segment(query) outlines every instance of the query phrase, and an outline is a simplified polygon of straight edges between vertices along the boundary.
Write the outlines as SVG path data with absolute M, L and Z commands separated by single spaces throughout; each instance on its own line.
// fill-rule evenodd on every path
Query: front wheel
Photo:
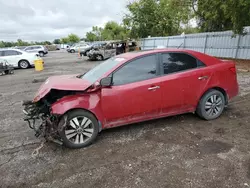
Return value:
M 223 94 L 220 91 L 216 90 L 211 90 L 207 92 L 200 100 L 196 111 L 198 115 L 202 118 L 206 120 L 212 120 L 218 118 L 222 113 L 224 109 L 225 105 L 225 98 Z
M 102 61 L 104 59 L 102 55 L 98 54 L 97 56 L 96 54 L 96 58 L 98 61 Z
M 59 129 L 59 134 L 63 141 L 63 143 L 66 147 L 71 148 L 80 148 L 85 147 L 91 144 L 96 138 L 98 134 L 99 130 L 98 122 L 94 115 L 84 110 L 75 110 L 73 111 L 72 111 L 67 114 L 68 116 L 66 125 L 61 129 Z
M 21 60 L 19 63 L 19 67 L 23 69 L 25 69 L 29 68 L 30 65 L 28 61 L 26 60 Z

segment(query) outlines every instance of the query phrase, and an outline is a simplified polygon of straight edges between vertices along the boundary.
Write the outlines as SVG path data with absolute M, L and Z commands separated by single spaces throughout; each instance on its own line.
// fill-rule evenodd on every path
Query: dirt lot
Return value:
M 188 188 L 192 187 L 207 188 L 222 188 L 226 187 L 239 188 L 250 187 L 250 72 L 238 72 L 241 91 L 240 95 L 233 100 L 220 118 L 213 121 L 204 121 L 192 114 L 183 115 L 102 131 L 94 145 L 87 148 L 78 150 L 70 150 L 52 143 L 41 144 L 43 139 L 37 139 L 32 131 L 23 120 L 21 101 L 31 99 L 41 83 L 32 83 L 33 79 L 45 79 L 51 75 L 60 74 L 81 73 L 94 66 L 98 63 L 78 59 L 76 54 L 68 54 L 64 52 L 52 52 L 44 59 L 46 64 L 44 72 L 36 73 L 34 69 L 22 70 L 16 70 L 15 75 L 0 77 L 0 102 L 1 106 L 0 117 L 0 187 L 72 187 L 97 187 L 147 187 Z

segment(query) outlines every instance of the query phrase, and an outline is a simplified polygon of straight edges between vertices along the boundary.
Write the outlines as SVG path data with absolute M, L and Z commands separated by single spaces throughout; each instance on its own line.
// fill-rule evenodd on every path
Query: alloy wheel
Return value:
M 92 136 L 94 132 L 94 128 L 93 123 L 89 118 L 80 116 L 82 117 L 75 117 L 69 121 L 69 125 L 66 126 L 65 131 L 66 138 L 72 143 L 75 144 L 82 144 L 89 140 Z
M 20 63 L 20 67 L 24 69 L 28 68 L 29 65 L 27 61 L 21 61 Z
M 96 58 L 98 60 L 102 60 L 103 59 L 101 55 L 97 55 Z
M 223 109 L 223 102 L 221 96 L 215 95 L 211 95 L 213 96 L 210 96 L 207 100 L 205 104 L 205 110 L 207 114 L 207 115 L 211 116 L 215 116 L 220 113 Z

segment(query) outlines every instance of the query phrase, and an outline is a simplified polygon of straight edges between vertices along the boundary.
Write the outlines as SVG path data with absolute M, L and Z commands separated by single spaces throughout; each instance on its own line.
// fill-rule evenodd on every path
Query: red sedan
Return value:
M 235 63 L 231 61 L 224 61 L 195 51 L 174 49 L 158 49 L 156 50 L 134 52 L 122 54 L 109 59 L 85 73 L 81 75 L 76 75 L 54 76 L 47 79 L 40 88 L 33 101 L 23 103 L 25 106 L 24 113 L 27 115 L 25 119 L 36 132 L 36 136 L 43 135 L 47 138 L 51 138 L 55 139 L 66 146 L 72 148 L 79 148 L 84 147 L 92 143 L 96 138 L 99 132 L 104 129 L 174 115 L 191 112 L 195 112 L 202 118 L 206 120 L 212 120 L 219 117 L 230 99 L 238 94 L 238 87 Z M 42 119 L 42 123 L 38 126 L 33 120 Z

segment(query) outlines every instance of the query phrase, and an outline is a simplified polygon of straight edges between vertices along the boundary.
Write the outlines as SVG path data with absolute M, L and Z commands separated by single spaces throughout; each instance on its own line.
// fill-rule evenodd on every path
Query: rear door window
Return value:
M 162 62 L 163 70 L 163 74 L 169 74 L 183 71 L 197 68 L 198 67 L 197 63 L 197 59 L 187 54 L 183 53 L 163 53 L 162 56 Z
M 7 50 L 5 51 L 4 52 L 4 56 L 10 56 L 19 55 L 17 51 L 11 50 Z

